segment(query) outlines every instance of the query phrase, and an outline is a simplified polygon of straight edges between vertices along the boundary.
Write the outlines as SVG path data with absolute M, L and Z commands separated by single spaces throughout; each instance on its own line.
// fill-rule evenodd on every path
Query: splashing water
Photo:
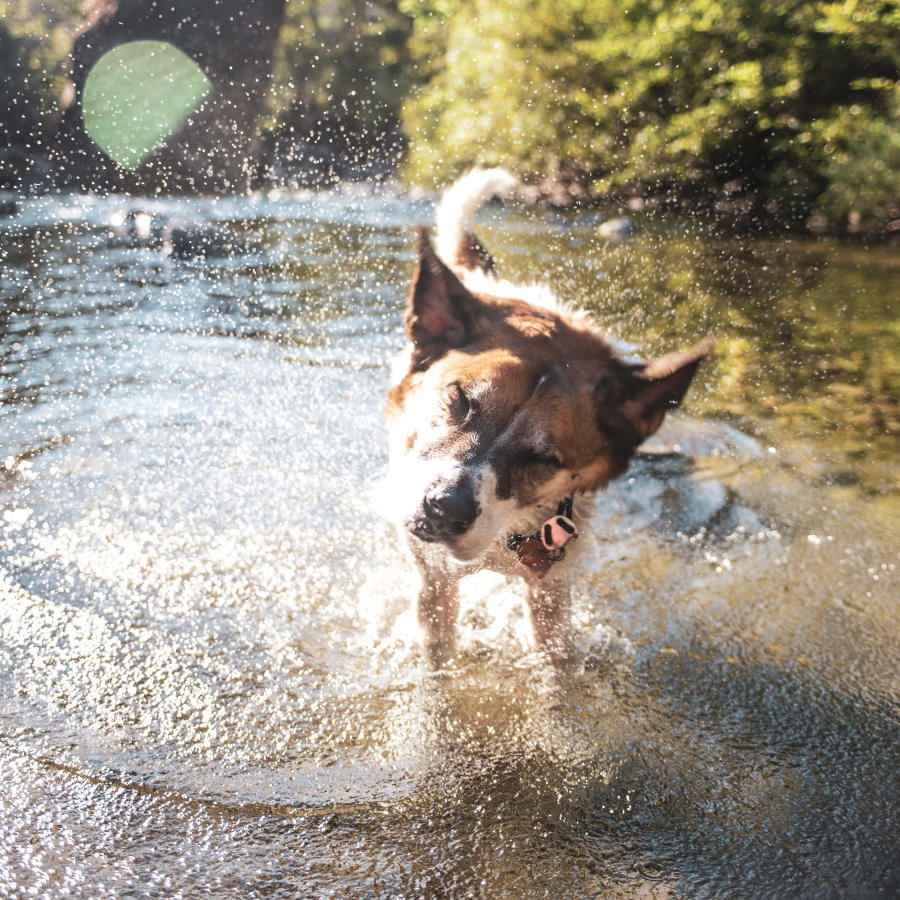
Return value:
M 411 224 L 432 219 L 431 208 L 394 193 L 347 190 L 214 201 L 77 197 L 30 200 L 2 228 L 0 467 L 0 893 L 41 895 L 392 896 L 704 896 L 873 894 L 896 885 L 898 763 L 897 489 L 892 477 L 891 393 L 898 355 L 887 302 L 897 272 L 891 257 L 823 244 L 725 241 L 648 225 L 630 242 L 603 244 L 588 218 L 491 213 L 482 226 L 508 277 L 542 277 L 648 351 L 672 349 L 710 330 L 724 335 L 719 358 L 686 406 L 596 506 L 586 567 L 575 589 L 576 665 L 555 673 L 528 649 L 519 585 L 484 573 L 465 585 L 459 657 L 439 675 L 423 667 L 411 605 L 417 575 L 372 501 L 385 464 L 381 415 L 412 257 Z M 880 356 L 881 369 L 865 368 L 862 351 Z M 850 312 L 837 301 L 850 290 L 858 299 Z

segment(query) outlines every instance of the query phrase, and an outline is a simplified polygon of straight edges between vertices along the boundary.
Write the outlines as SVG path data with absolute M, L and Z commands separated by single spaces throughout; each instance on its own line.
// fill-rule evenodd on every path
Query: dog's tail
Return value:
M 518 184 L 517 179 L 505 169 L 499 168 L 474 168 L 454 182 L 443 194 L 436 213 L 436 249 L 439 256 L 452 268 L 467 270 L 477 269 L 492 274 L 495 269 L 494 260 L 473 233 L 473 220 L 478 208 L 493 197 L 506 197 Z

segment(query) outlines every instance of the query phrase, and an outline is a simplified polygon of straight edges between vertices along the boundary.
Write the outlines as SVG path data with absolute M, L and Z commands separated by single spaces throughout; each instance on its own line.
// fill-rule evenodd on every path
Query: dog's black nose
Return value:
M 435 537 L 444 537 L 464 534 L 468 530 L 480 512 L 472 486 L 466 482 L 456 484 L 438 485 L 425 496 L 424 507 L 425 515 Z

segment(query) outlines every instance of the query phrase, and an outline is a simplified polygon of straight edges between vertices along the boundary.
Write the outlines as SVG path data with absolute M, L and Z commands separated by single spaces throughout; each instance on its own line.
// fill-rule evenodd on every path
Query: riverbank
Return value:
M 50 0 L 38 7 L 0 1 L 0 134 L 0 189 L 35 190 L 61 187 L 142 193 L 243 193 L 254 188 L 333 184 L 336 180 L 398 178 L 410 185 L 438 188 L 471 164 L 505 165 L 522 177 L 534 199 L 556 208 L 616 205 L 621 210 L 670 210 L 745 231 L 826 234 L 876 241 L 893 240 L 900 229 L 900 51 L 896 5 L 879 0 L 819 6 L 694 0 L 629 9 L 603 0 L 534 0 L 526 17 L 503 5 L 447 3 L 436 7 L 394 0 L 363 8 L 350 0 L 268 1 L 248 7 L 230 0 L 200 9 L 184 0 L 149 7 L 137 0 L 110 0 L 85 7 Z M 167 41 L 191 58 L 213 87 L 189 124 L 131 173 L 114 168 L 84 132 L 81 104 L 85 77 L 100 55 L 129 41 Z
M 629 188 L 590 192 L 576 182 L 557 177 L 526 181 L 520 192 L 523 201 L 545 209 L 591 212 L 602 218 L 643 215 L 680 216 L 712 232 L 769 235 L 783 234 L 838 237 L 856 242 L 893 244 L 900 241 L 900 203 L 880 211 L 880 216 L 851 216 L 841 222 L 833 222 L 821 215 L 791 216 L 789 202 L 778 204 L 737 184 L 720 193 L 670 190 L 663 193 L 645 193 Z M 335 187 L 343 182 L 397 183 L 417 196 L 436 196 L 439 189 L 403 181 L 403 160 L 407 144 L 402 134 L 393 132 L 382 147 L 362 146 L 353 153 L 332 143 L 319 144 L 267 136 L 258 159 L 241 179 L 245 190 L 237 192 Z M 118 181 L 107 173 L 104 177 L 71 170 L 49 155 L 37 154 L 21 143 L 0 150 L 0 190 L 6 206 L 0 205 L 0 216 L 10 214 L 18 198 L 82 189 L 137 196 L 187 196 L 198 192 L 185 190 L 140 189 L 140 183 Z

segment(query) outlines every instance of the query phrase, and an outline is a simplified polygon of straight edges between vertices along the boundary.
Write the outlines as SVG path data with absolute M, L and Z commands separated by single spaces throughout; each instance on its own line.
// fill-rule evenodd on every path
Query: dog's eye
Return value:
M 477 401 L 469 397 L 459 384 L 454 384 L 447 393 L 446 398 L 446 403 L 449 415 L 452 421 L 459 424 L 467 422 L 477 411 Z
M 558 456 L 554 453 L 540 452 L 528 450 L 519 454 L 516 458 L 516 464 L 523 466 L 543 466 L 557 469 L 562 468 L 562 462 Z

